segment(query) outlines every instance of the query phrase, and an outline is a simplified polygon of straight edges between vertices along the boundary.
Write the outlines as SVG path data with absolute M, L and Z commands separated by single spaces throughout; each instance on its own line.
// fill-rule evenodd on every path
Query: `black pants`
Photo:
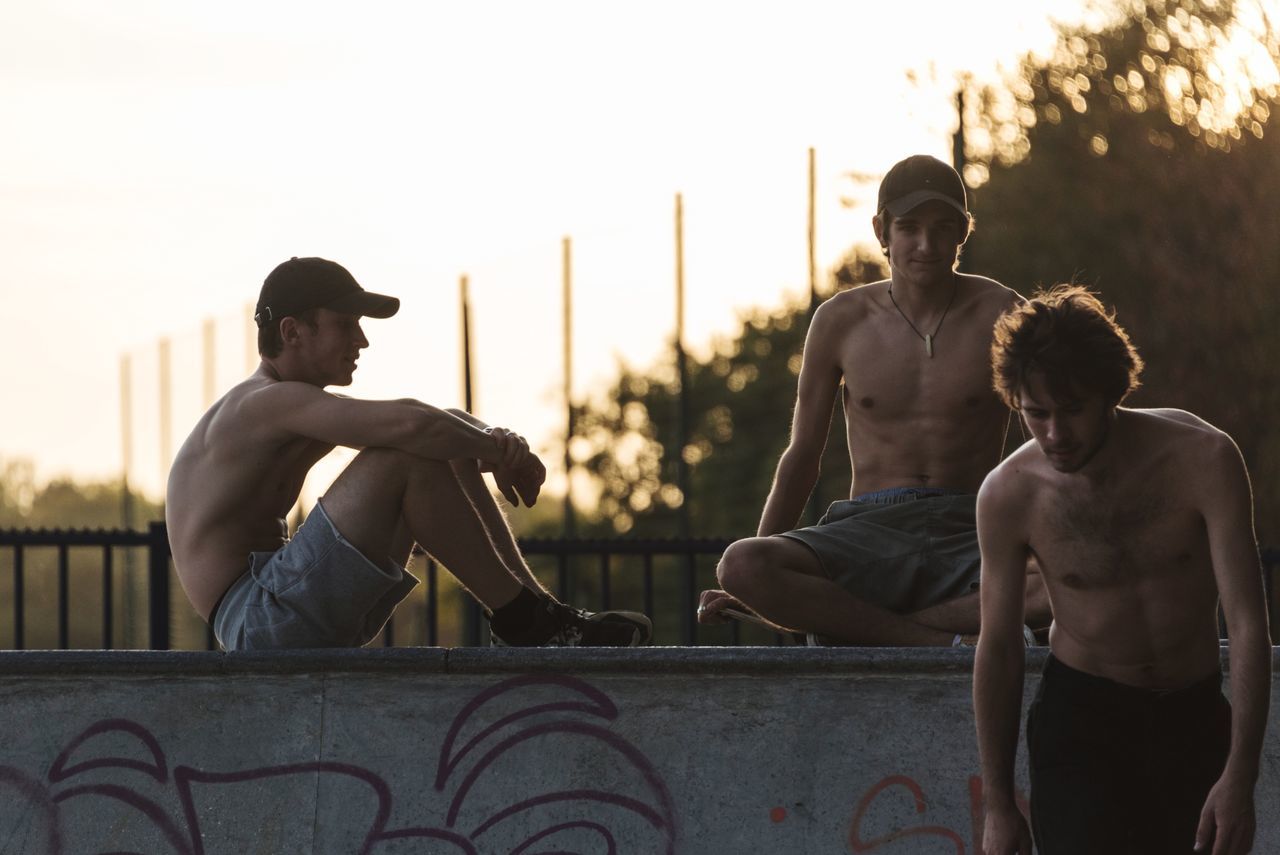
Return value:
M 1200 813 L 1207 793 L 1223 771 L 1230 744 L 1230 706 L 1222 694 L 1220 672 L 1182 690 L 1163 692 L 1132 687 L 1072 669 L 1050 655 L 1028 716 L 1027 735 L 1030 765 L 1032 827 L 1039 855 L 1167 855 L 1192 852 Z

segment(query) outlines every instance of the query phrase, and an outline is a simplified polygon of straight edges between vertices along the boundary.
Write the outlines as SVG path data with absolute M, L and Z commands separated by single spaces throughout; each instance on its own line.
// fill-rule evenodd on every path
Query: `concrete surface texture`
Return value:
M 0 653 L 0 853 L 448 853 L 654 855 L 851 853 L 975 855 L 981 824 L 981 789 L 970 699 L 972 651 L 769 648 L 659 648 L 625 651 L 470 649 L 331 651 L 278 654 L 35 652 Z M 1280 852 L 1280 729 L 1272 724 L 1264 752 L 1256 852 Z M 1028 703 L 1045 652 L 1028 656 Z M 1019 781 L 1026 787 L 1025 749 L 1019 759 Z

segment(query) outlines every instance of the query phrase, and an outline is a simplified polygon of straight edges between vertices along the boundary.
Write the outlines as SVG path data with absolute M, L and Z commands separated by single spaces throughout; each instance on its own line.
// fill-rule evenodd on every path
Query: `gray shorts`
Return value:
M 228 589 L 216 607 L 212 623 L 216 638 L 226 651 L 314 647 L 360 647 L 378 634 L 399 602 L 418 584 L 418 580 L 389 558 L 381 568 L 367 558 L 338 532 L 319 502 L 291 540 L 277 552 L 250 552 L 247 571 Z
M 977 540 L 975 495 L 940 489 L 892 488 L 833 503 L 819 524 L 780 535 L 808 545 L 817 557 L 826 575 L 856 598 L 904 615 L 978 590 L 980 570 L 980 554 Z

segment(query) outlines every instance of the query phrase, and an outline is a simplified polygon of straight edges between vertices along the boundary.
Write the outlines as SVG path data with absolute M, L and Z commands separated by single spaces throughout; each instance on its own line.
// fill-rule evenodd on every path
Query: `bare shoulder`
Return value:
M 844 323 L 864 317 L 871 311 L 877 301 L 877 294 L 887 294 L 888 280 L 882 280 L 841 291 L 828 298 L 819 306 L 815 315 L 815 323 L 821 318 L 829 322 L 836 319 Z
M 1178 445 L 1207 450 L 1236 447 L 1234 442 L 1227 433 L 1191 412 L 1173 408 L 1128 409 L 1122 407 L 1118 412 L 1124 417 L 1135 420 L 1143 433 L 1155 438 L 1165 439 Z
M 1238 469 L 1243 461 L 1238 447 L 1229 434 L 1200 417 L 1187 411 L 1173 408 L 1123 409 L 1118 410 L 1122 416 L 1134 420 L 1145 447 L 1166 451 L 1188 477 L 1198 481 L 1212 473 Z
M 808 336 L 811 344 L 820 343 L 835 344 L 857 329 L 875 310 L 877 303 L 877 292 L 883 295 L 887 292 L 888 282 L 884 281 L 860 286 L 836 293 L 818 306 L 810 326 Z
M 996 312 L 1000 313 L 1025 302 L 1024 298 L 1016 291 L 989 277 L 971 274 L 957 274 L 957 280 L 967 298 Z
M 979 492 L 979 502 L 990 506 L 1012 509 L 1026 506 L 1028 500 L 1042 480 L 1044 460 L 1034 440 L 1025 443 L 997 465 L 985 478 Z

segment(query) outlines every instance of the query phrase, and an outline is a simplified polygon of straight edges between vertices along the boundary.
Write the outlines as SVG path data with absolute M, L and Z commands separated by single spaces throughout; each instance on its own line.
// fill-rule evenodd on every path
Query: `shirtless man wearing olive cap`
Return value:
M 328 392 L 324 387 L 350 385 L 360 352 L 369 344 L 361 328 L 361 317 L 389 318 L 399 310 L 399 299 L 365 291 L 342 265 L 321 258 L 294 258 L 279 265 L 264 281 L 256 310 L 260 367 L 211 406 L 185 441 L 172 466 L 165 497 L 168 532 L 178 577 L 195 610 L 208 621 L 225 650 L 361 646 L 377 635 L 397 605 L 419 582 L 404 569 L 415 542 L 452 572 L 488 612 L 495 641 L 513 645 L 638 645 L 650 640 L 650 620 L 634 612 L 589 613 L 560 603 L 541 587 L 523 559 L 505 519 L 481 476 L 489 471 L 503 495 L 514 504 L 536 502 L 546 470 L 521 436 L 511 430 L 488 426 L 470 414 L 409 399 L 380 401 L 353 399 Z M 361 450 L 320 499 L 292 540 L 287 535 L 285 517 L 297 500 L 309 469 L 337 445 Z
M 954 268 L 972 228 L 963 181 L 950 165 L 921 154 L 897 163 L 882 179 L 873 227 L 891 268 L 891 278 L 836 294 L 817 309 L 807 334 L 789 445 L 780 461 L 756 536 L 730 544 L 717 570 L 723 590 L 703 591 L 698 612 L 701 623 L 716 623 L 748 607 L 775 627 L 840 644 L 891 645 L 950 645 L 979 630 L 979 562 L 974 497 L 986 473 L 1000 461 L 1011 412 L 992 390 L 989 356 L 995 319 L 1022 300 L 1017 293 L 988 278 L 960 273 Z M 848 500 L 835 502 L 817 526 L 794 529 L 817 478 L 837 391 L 842 400 L 854 478 Z M 1047 623 L 1047 602 L 1034 572 L 1028 586 L 1028 620 Z

